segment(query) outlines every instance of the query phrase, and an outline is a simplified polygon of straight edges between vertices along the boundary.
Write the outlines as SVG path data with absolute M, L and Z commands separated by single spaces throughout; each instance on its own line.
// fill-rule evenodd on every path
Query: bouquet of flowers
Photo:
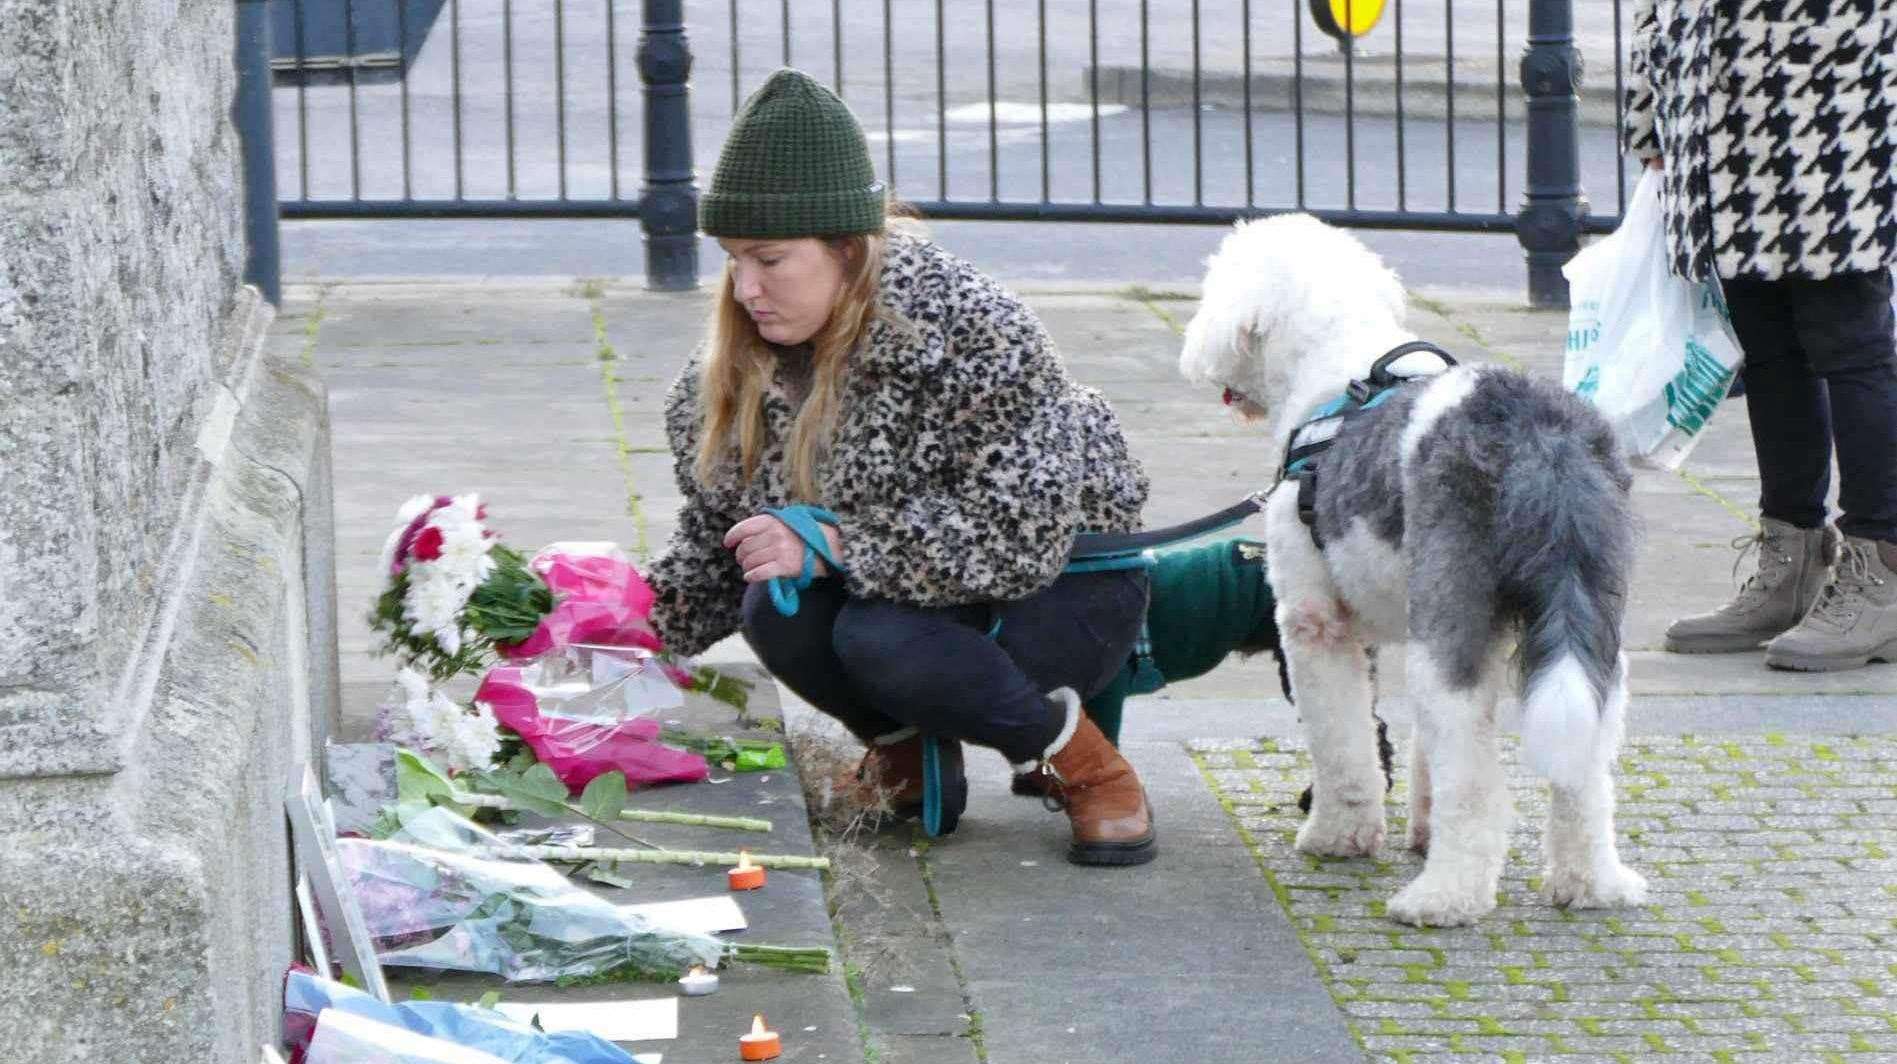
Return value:
M 397 832 L 382 840 L 347 838 L 336 840 L 342 862 L 383 965 L 493 973 L 513 982 L 561 981 L 598 976 L 674 979 L 694 965 L 712 967 L 734 961 L 800 971 L 827 971 L 830 954 L 821 947 L 793 948 L 729 943 L 709 935 L 677 929 L 602 899 L 444 806 L 404 812 Z
M 530 637 L 555 605 L 552 591 L 521 554 L 504 545 L 485 527 L 486 511 L 477 495 L 415 497 L 404 504 L 384 549 L 379 570 L 387 575 L 387 585 L 377 599 L 370 626 L 384 636 L 384 647 L 405 666 L 422 672 L 437 683 L 482 668 L 499 644 L 518 643 Z
M 396 688 L 378 720 L 378 738 L 432 753 L 454 771 L 481 769 L 523 744 L 575 792 L 600 775 L 620 770 L 631 785 L 702 780 L 707 774 L 703 757 L 661 744 L 655 711 L 680 705 L 679 689 L 701 690 L 744 710 L 745 686 L 708 670 L 691 670 L 665 652 L 649 618 L 656 595 L 634 565 L 612 544 L 564 543 L 548 546 L 530 559 L 504 544 L 486 526 L 487 512 L 476 494 L 412 497 L 400 510 L 380 561 L 386 580 L 369 621 L 401 666 Z M 467 706 L 448 698 L 438 685 L 498 663 Z

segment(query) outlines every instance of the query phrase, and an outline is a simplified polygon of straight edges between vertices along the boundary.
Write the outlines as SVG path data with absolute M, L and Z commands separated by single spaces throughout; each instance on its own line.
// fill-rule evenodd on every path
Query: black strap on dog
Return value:
M 1399 386 L 1409 381 L 1435 375 L 1457 365 L 1455 358 L 1434 343 L 1418 340 L 1398 345 L 1378 358 L 1365 378 L 1352 380 L 1341 397 L 1328 403 L 1294 431 L 1289 441 L 1279 479 L 1298 481 L 1297 503 L 1300 519 L 1307 527 L 1320 548 L 1323 544 L 1317 532 L 1315 512 L 1318 457 L 1331 446 L 1348 420 L 1380 404 Z M 1441 361 L 1441 368 L 1430 373 L 1398 374 L 1390 368 L 1399 360 L 1418 351 L 1432 353 Z

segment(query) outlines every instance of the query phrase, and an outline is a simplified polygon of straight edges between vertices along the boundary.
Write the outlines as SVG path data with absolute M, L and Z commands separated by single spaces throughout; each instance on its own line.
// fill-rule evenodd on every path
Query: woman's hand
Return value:
M 723 545 L 734 552 L 746 582 L 753 583 L 778 577 L 796 578 L 802 574 L 805 543 L 783 521 L 769 514 L 761 514 L 746 519 L 733 526 L 724 536 Z M 832 557 L 842 558 L 841 539 L 836 527 L 821 525 Z M 814 562 L 814 576 L 830 576 L 830 569 L 820 555 Z

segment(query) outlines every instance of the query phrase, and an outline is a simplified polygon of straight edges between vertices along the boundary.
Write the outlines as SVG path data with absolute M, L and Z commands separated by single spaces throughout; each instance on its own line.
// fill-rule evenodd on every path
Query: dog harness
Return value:
M 1323 544 L 1316 527 L 1315 504 L 1319 457 L 1331 447 L 1340 431 L 1349 420 L 1383 403 L 1400 386 L 1411 381 L 1437 375 L 1459 364 L 1449 353 L 1428 341 L 1411 341 L 1397 346 L 1376 359 L 1367 378 L 1352 380 L 1343 395 L 1320 408 L 1292 432 L 1279 478 L 1280 482 L 1293 480 L 1297 482 L 1299 516 L 1320 548 Z M 1433 353 L 1442 363 L 1441 368 L 1427 373 L 1394 373 L 1390 367 L 1403 357 L 1418 352 Z

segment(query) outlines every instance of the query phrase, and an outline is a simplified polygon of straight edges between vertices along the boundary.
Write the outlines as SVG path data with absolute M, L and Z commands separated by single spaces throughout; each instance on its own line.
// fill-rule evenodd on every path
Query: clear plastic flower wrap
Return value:
M 696 964 L 715 968 L 728 948 L 716 937 L 668 929 L 610 903 L 572 883 L 550 865 L 522 856 L 521 851 L 447 808 L 437 807 L 403 813 L 400 830 L 385 840 L 340 838 L 337 845 L 381 962 L 385 965 L 493 973 L 513 982 L 543 982 L 613 973 L 673 978 Z
M 533 692 L 542 715 L 566 720 L 611 724 L 684 707 L 684 694 L 674 676 L 654 653 L 642 648 L 597 644 L 582 644 L 558 648 L 517 669 L 524 684 Z
M 708 775 L 708 765 L 701 755 L 663 744 L 658 712 L 682 706 L 683 695 L 664 663 L 645 649 L 619 646 L 583 645 L 557 648 L 526 665 L 495 668 L 486 675 L 474 700 L 519 737 L 569 788 L 578 791 L 595 778 L 615 770 L 623 772 L 631 788 L 667 783 L 703 781 Z

